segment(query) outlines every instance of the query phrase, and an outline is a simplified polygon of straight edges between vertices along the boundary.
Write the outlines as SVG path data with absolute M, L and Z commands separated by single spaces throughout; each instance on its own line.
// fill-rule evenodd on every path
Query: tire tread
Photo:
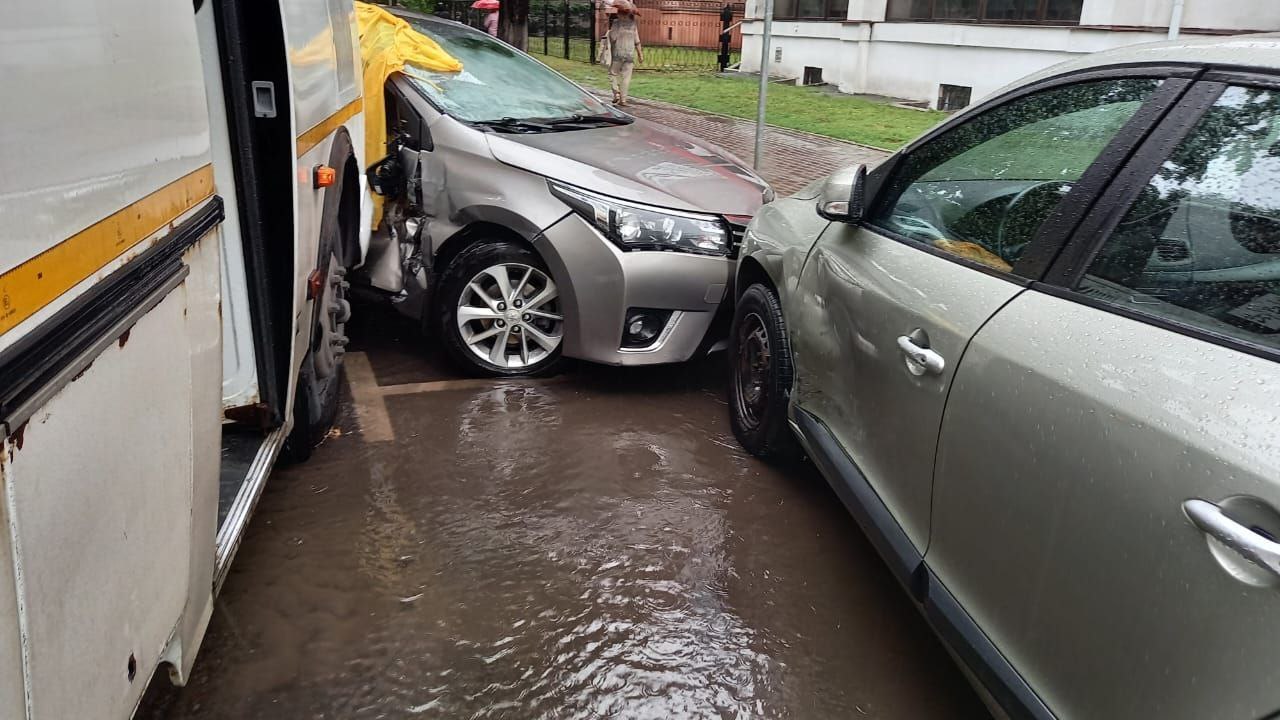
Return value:
M 772 363 L 768 392 L 768 404 L 760 424 L 754 428 L 747 427 L 737 410 L 737 377 L 732 380 L 730 409 L 732 430 L 743 447 L 754 456 L 773 461 L 789 461 L 799 458 L 802 454 L 799 444 L 792 432 L 787 417 L 787 413 L 794 376 L 794 369 L 789 340 L 780 300 L 773 289 L 762 283 L 756 283 L 747 288 L 737 302 L 732 325 L 730 359 L 736 361 L 738 350 L 738 330 L 744 316 L 752 309 L 756 309 L 764 321 L 770 344 Z

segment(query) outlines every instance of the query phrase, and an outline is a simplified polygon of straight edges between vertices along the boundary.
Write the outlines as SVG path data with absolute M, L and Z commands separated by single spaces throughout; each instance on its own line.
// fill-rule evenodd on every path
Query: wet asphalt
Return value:
M 147 718 L 987 718 L 982 705 L 840 503 L 811 465 L 772 467 L 744 454 L 729 431 L 723 356 L 681 366 L 631 370 L 572 364 L 553 379 L 496 382 L 461 379 L 409 323 L 380 308 L 362 308 L 348 361 L 349 390 L 337 429 L 307 463 L 275 471 L 224 586 L 188 687 L 170 690 L 159 676 L 137 716 Z

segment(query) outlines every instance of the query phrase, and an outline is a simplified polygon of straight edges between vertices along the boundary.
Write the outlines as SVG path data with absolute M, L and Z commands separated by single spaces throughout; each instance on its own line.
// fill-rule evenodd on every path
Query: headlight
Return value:
M 729 233 L 723 221 L 717 216 L 682 212 L 627 203 L 587 191 L 551 183 L 550 188 L 553 193 L 594 226 L 607 238 L 625 249 L 673 250 L 708 255 L 727 255 L 729 247 Z

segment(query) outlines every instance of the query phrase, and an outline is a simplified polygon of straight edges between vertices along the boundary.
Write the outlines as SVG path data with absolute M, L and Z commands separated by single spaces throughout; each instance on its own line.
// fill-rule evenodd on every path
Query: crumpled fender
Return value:
M 356 15 L 363 72 L 363 95 L 365 122 L 365 162 L 372 165 L 386 156 L 387 135 L 384 86 L 390 76 L 410 65 L 434 72 L 460 72 L 463 65 L 450 55 L 434 40 L 416 31 L 405 21 L 377 6 L 362 2 L 354 2 Z M 370 227 L 375 227 L 381 218 L 381 197 L 374 197 Z

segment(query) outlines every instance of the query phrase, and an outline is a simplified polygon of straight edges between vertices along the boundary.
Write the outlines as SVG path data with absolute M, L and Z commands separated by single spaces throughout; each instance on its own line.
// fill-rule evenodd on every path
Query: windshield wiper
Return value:
M 633 118 L 610 114 L 590 115 L 575 114 L 567 116 L 547 119 L 525 119 L 510 117 L 504 117 L 500 119 L 476 121 L 472 124 L 487 127 L 499 132 L 526 133 L 556 132 L 577 129 L 585 129 L 607 125 L 625 125 L 634 122 Z
M 634 122 L 634 118 L 606 113 L 607 114 L 590 115 L 576 114 L 544 121 L 549 125 L 564 125 L 568 124 L 583 125 L 597 125 L 601 124 L 616 125 L 626 125 Z
M 504 117 L 500 119 L 476 121 L 474 124 L 480 125 L 500 131 L 516 133 L 552 132 L 560 129 L 550 124 L 510 117 Z

